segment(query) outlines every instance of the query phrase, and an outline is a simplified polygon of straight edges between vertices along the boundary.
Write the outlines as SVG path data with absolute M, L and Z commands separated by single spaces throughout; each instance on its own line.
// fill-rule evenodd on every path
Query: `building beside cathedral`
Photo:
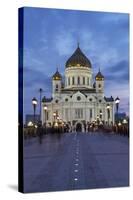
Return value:
M 84 54 L 78 44 L 77 48 L 70 58 L 66 61 L 65 68 L 65 78 L 64 82 L 62 76 L 59 72 L 58 69 L 52 77 L 52 98 L 43 97 L 42 104 L 42 123 L 48 126 L 57 126 L 61 123 L 69 127 L 69 130 L 75 131 L 76 130 L 84 132 L 92 123 L 112 125 L 114 122 L 114 101 L 113 97 L 106 97 L 104 89 L 105 78 L 99 69 L 98 73 L 95 75 L 95 79 L 93 82 L 93 69 L 92 65 L 90 61 Z

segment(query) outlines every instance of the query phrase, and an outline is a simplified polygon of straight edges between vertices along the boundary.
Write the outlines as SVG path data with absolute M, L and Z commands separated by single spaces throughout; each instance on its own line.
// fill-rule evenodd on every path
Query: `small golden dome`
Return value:
M 62 78 L 61 74 L 59 73 L 58 68 L 57 70 L 53 76 L 52 77 L 53 80 L 61 80 Z
M 99 71 L 95 77 L 96 80 L 104 80 L 104 77 L 100 71 L 100 68 Z

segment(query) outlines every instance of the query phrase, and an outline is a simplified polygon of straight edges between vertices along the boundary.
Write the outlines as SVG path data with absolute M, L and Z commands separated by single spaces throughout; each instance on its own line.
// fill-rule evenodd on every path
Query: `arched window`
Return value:
M 77 100 L 80 101 L 81 99 L 80 95 L 79 97 L 78 95 Z
M 81 108 L 76 108 L 75 111 L 75 118 L 78 119 L 82 119 L 83 117 L 83 109 Z
M 55 89 L 57 92 L 59 88 L 58 89 L 58 84 L 56 84 Z
M 67 86 L 67 79 L 65 77 L 65 86 Z
M 91 84 L 89 83 L 90 81 L 88 76 L 87 81 L 87 85 Z
M 100 119 L 102 119 L 102 115 L 103 115 L 101 108 L 99 111 Z
M 68 85 L 70 85 L 70 77 L 68 77 Z
M 98 87 L 101 88 L 101 84 L 99 84 Z
M 85 85 L 85 77 L 83 77 L 83 85 Z
M 92 102 L 92 98 L 90 98 L 89 101 Z
M 79 86 L 80 84 L 80 77 L 78 77 L 77 82 Z
M 90 108 L 90 120 L 92 117 L 92 108 Z
M 68 98 L 66 98 L 65 101 L 68 102 Z
M 58 103 L 58 100 L 55 100 L 55 103 Z
M 75 84 L 75 80 L 73 76 L 72 78 L 72 85 L 74 85 Z

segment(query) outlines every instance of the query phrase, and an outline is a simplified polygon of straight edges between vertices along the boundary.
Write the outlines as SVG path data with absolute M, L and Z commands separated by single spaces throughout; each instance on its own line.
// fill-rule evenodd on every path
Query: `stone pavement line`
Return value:
M 81 168 L 80 163 L 81 165 L 80 161 L 80 157 L 79 159 L 80 155 L 80 151 L 79 140 L 78 133 L 76 138 L 75 145 L 75 152 L 76 150 L 75 155 L 76 153 L 75 158 L 75 162 L 74 173 L 75 171 L 74 178 L 74 182 L 75 180 L 73 187 L 74 191 L 76 189 L 80 189 L 80 185 L 79 187 L 81 180 Z
M 78 180 L 75 184 L 73 189 L 75 190 L 78 189 L 85 189 L 85 183 L 84 178 L 85 180 L 84 174 L 83 161 L 81 153 L 82 148 L 80 140 L 80 133 L 78 133 L 77 136 L 77 142 L 76 147 L 78 147 L 78 155 L 76 152 L 76 157 L 77 155 L 76 159 L 78 159 L 78 165 L 79 163 L 78 168 L 78 174 L 77 172 L 78 176 L 77 175 L 78 179 Z
M 93 167 L 94 164 L 97 165 L 97 170 L 101 173 L 99 167 L 98 166 L 98 162 L 97 164 L 94 156 L 91 155 L 91 153 L 91 152 L 89 149 L 90 154 L 89 153 L 89 159 L 87 155 L 88 151 L 88 143 L 87 138 L 88 140 L 88 135 L 87 135 L 83 137 L 82 132 L 80 135 L 79 133 L 80 149 L 80 165 L 81 171 L 80 176 L 80 180 L 76 186 L 75 189 L 86 189 L 95 188 L 99 188 L 99 184 L 98 184 L 96 175 L 94 170 Z M 103 175 L 101 174 L 101 178 L 102 177 L 100 180 L 105 183 L 106 181 Z M 106 182 L 106 186 L 107 188 L 107 184 Z M 104 185 L 103 188 L 105 185 L 104 183 Z

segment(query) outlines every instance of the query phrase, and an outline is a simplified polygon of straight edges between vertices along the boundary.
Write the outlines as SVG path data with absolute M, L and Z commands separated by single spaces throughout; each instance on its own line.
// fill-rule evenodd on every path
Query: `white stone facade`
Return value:
M 106 98 L 104 92 L 104 78 L 100 71 L 95 77 L 95 83 L 93 83 L 93 75 L 92 68 L 82 64 L 85 58 L 79 55 L 81 50 L 79 49 L 77 50 L 80 51 L 76 54 L 77 49 L 74 54 L 75 56 L 70 63 L 74 61 L 74 65 L 67 66 L 65 70 L 65 81 L 66 82 L 62 83 L 62 78 L 58 71 L 54 74 L 52 81 L 52 88 L 53 86 L 52 95 L 51 99 L 44 98 L 42 104 L 42 124 L 46 124 L 48 126 L 53 126 L 55 122 L 60 120 L 63 124 L 67 124 L 69 126 L 69 130 L 76 130 L 76 127 L 80 124 L 82 131 L 85 131 L 89 125 L 94 122 L 97 123 L 112 125 L 114 124 L 114 102 L 113 97 Z M 44 110 L 44 105 L 48 109 Z M 56 116 L 53 114 L 56 113 Z M 74 60 L 77 59 L 77 61 Z

